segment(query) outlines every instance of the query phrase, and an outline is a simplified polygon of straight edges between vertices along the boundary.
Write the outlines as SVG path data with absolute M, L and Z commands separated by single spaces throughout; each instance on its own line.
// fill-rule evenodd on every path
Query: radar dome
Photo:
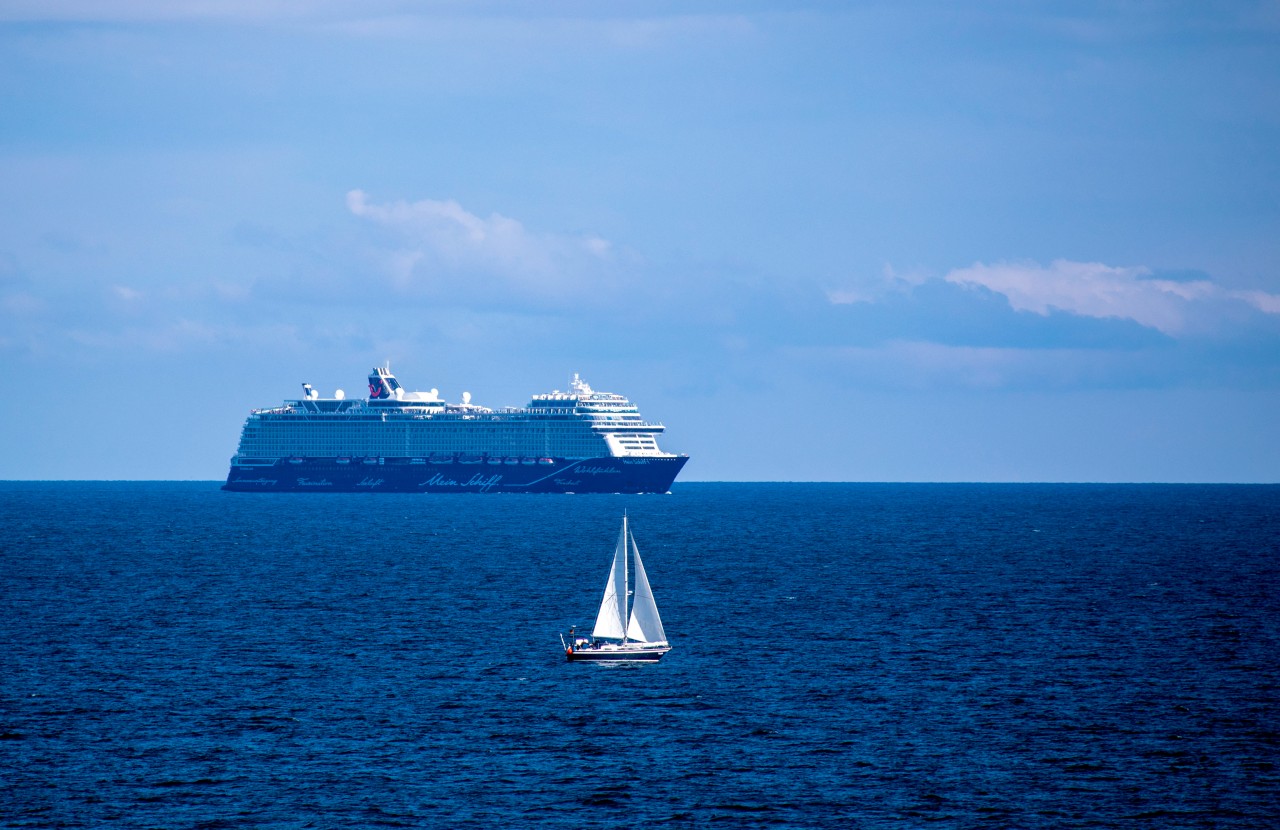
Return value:
M 462 400 L 464 404 L 470 404 L 471 397 L 471 393 L 464 391 L 462 395 Z
M 334 397 L 338 400 L 343 400 L 345 397 L 345 392 L 341 389 L 336 389 Z

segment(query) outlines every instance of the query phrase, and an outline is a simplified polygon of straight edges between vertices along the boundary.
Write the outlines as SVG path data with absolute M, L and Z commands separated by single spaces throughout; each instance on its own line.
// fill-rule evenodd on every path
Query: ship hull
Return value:
M 594 649 L 587 647 L 576 650 L 570 649 L 565 652 L 568 662 L 658 662 L 664 654 L 671 650 L 669 646 L 649 647 L 624 646 L 610 648 Z
M 683 456 L 671 457 L 605 457 L 586 459 L 542 459 L 530 464 L 520 459 L 514 463 L 466 462 L 455 458 L 444 462 L 423 459 L 391 458 L 339 461 L 335 459 L 280 459 L 273 462 L 232 464 L 223 490 L 243 492 L 396 492 L 441 493 L 666 493 L 688 459 Z

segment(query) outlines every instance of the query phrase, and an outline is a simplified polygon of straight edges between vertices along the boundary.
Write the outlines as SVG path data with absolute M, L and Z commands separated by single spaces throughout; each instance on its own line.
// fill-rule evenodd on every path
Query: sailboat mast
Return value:
M 622 618 L 624 634 L 623 639 L 624 644 L 628 642 L 627 632 L 630 616 L 630 603 L 628 598 L 630 593 L 629 582 L 628 563 L 629 543 L 630 535 L 628 527 L 627 516 L 624 509 L 623 532 L 622 542 L 623 546 L 623 575 Z

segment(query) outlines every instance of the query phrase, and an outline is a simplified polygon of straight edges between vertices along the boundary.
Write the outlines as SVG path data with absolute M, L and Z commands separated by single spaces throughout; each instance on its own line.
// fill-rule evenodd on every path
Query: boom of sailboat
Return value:
M 561 641 L 569 661 L 657 661 L 671 649 L 666 637 L 648 579 L 633 536 L 629 529 L 625 513 L 602 600 L 591 637 L 578 636 L 575 628 L 571 628 L 567 639 L 561 634 Z M 629 560 L 635 566 L 629 569 Z

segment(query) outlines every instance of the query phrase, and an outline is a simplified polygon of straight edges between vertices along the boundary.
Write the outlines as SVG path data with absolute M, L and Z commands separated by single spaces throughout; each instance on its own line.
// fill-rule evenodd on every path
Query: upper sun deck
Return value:
M 581 413 L 603 412 L 630 413 L 638 413 L 637 407 L 624 396 L 608 392 L 598 392 L 592 389 L 588 383 L 575 373 L 570 384 L 570 392 L 554 391 L 550 393 L 533 395 L 529 407 L 533 410 L 547 410 L 570 411 Z
M 527 408 L 503 407 L 495 409 L 472 404 L 470 392 L 463 392 L 461 402 L 445 402 L 437 389 L 421 392 L 407 392 L 386 367 L 374 368 L 369 377 L 370 397 L 347 399 L 343 390 L 337 390 L 332 397 L 324 398 L 309 384 L 303 384 L 304 397 L 274 407 L 251 410 L 251 416 L 259 419 L 310 420 L 318 417 L 322 419 L 395 421 L 412 420 L 524 421 L 571 420 L 589 423 L 593 429 L 600 431 L 629 430 L 664 431 L 663 424 L 644 421 L 635 405 L 624 396 L 608 392 L 597 392 L 575 372 L 568 392 L 557 391 L 533 395 Z

